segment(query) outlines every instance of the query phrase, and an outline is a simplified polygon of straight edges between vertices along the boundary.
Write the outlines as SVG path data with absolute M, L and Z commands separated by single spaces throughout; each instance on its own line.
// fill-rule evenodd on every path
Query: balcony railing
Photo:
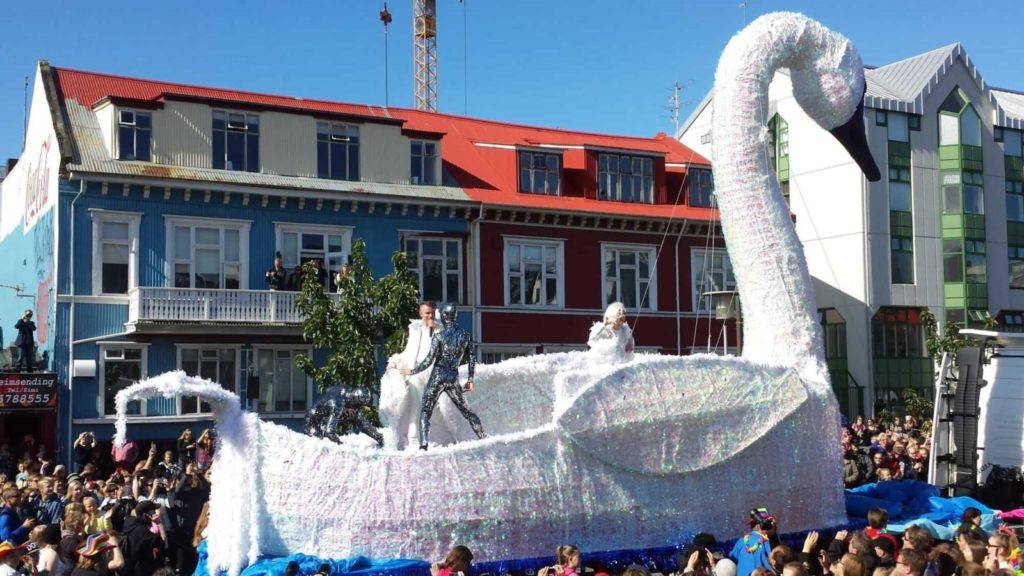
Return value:
M 299 292 L 259 290 L 167 288 L 163 287 L 140 287 L 129 291 L 129 323 L 140 322 L 213 322 L 259 324 L 297 324 L 302 321 L 296 306 Z

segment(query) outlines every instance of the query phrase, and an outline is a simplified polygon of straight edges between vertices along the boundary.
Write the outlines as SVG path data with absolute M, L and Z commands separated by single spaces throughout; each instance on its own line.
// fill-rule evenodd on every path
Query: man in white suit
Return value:
M 388 366 L 381 383 L 380 413 L 384 429 L 385 448 L 401 450 L 411 443 L 415 446 L 419 440 L 419 410 L 424 387 L 430 371 L 426 370 L 418 374 L 406 377 L 401 375 L 400 370 L 413 368 L 426 357 L 429 351 L 432 336 L 438 327 L 436 323 L 436 304 L 431 301 L 423 301 L 419 307 L 419 318 L 410 321 L 406 347 L 402 352 L 389 358 Z

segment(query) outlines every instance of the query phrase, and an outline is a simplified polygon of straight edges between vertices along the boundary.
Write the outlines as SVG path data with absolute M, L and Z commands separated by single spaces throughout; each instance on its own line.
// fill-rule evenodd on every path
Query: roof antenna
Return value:
M 386 2 L 384 2 L 383 8 L 379 13 L 379 20 L 383 23 L 384 31 L 384 44 L 385 74 L 385 108 L 389 107 L 389 75 L 388 70 L 389 66 L 388 47 L 388 26 L 393 20 L 390 12 L 388 11 Z
M 679 120 L 680 104 L 679 97 L 683 86 L 676 80 L 673 85 L 673 95 L 669 97 L 668 102 L 667 109 L 670 113 L 670 116 L 673 121 L 675 128 L 673 135 L 674 137 L 678 137 L 679 131 Z

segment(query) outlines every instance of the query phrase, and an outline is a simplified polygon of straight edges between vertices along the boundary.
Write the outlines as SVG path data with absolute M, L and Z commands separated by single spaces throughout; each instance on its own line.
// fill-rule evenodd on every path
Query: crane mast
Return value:
M 436 32 L 436 0 L 413 0 L 414 90 L 414 101 L 416 109 L 437 112 L 437 80 L 438 74 Z

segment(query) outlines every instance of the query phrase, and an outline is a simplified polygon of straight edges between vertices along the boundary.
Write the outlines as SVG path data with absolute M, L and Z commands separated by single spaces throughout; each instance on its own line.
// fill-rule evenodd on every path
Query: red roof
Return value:
M 299 113 L 348 115 L 391 122 L 403 121 L 403 129 L 443 134 L 442 145 L 443 160 L 470 199 L 490 205 L 636 216 L 717 219 L 716 210 L 681 206 L 602 201 L 575 197 L 562 197 L 518 193 L 517 155 L 509 147 L 549 147 L 563 152 L 563 169 L 568 170 L 583 170 L 584 148 L 613 149 L 653 154 L 664 157 L 669 173 L 683 173 L 688 165 L 710 166 L 710 161 L 662 132 L 651 138 L 609 135 L 532 126 L 402 108 L 361 105 L 204 87 L 132 78 L 61 68 L 53 68 L 62 96 L 89 107 L 106 98 L 118 98 L 158 104 L 168 99 L 183 98 L 233 102 L 241 106 L 290 109 Z

